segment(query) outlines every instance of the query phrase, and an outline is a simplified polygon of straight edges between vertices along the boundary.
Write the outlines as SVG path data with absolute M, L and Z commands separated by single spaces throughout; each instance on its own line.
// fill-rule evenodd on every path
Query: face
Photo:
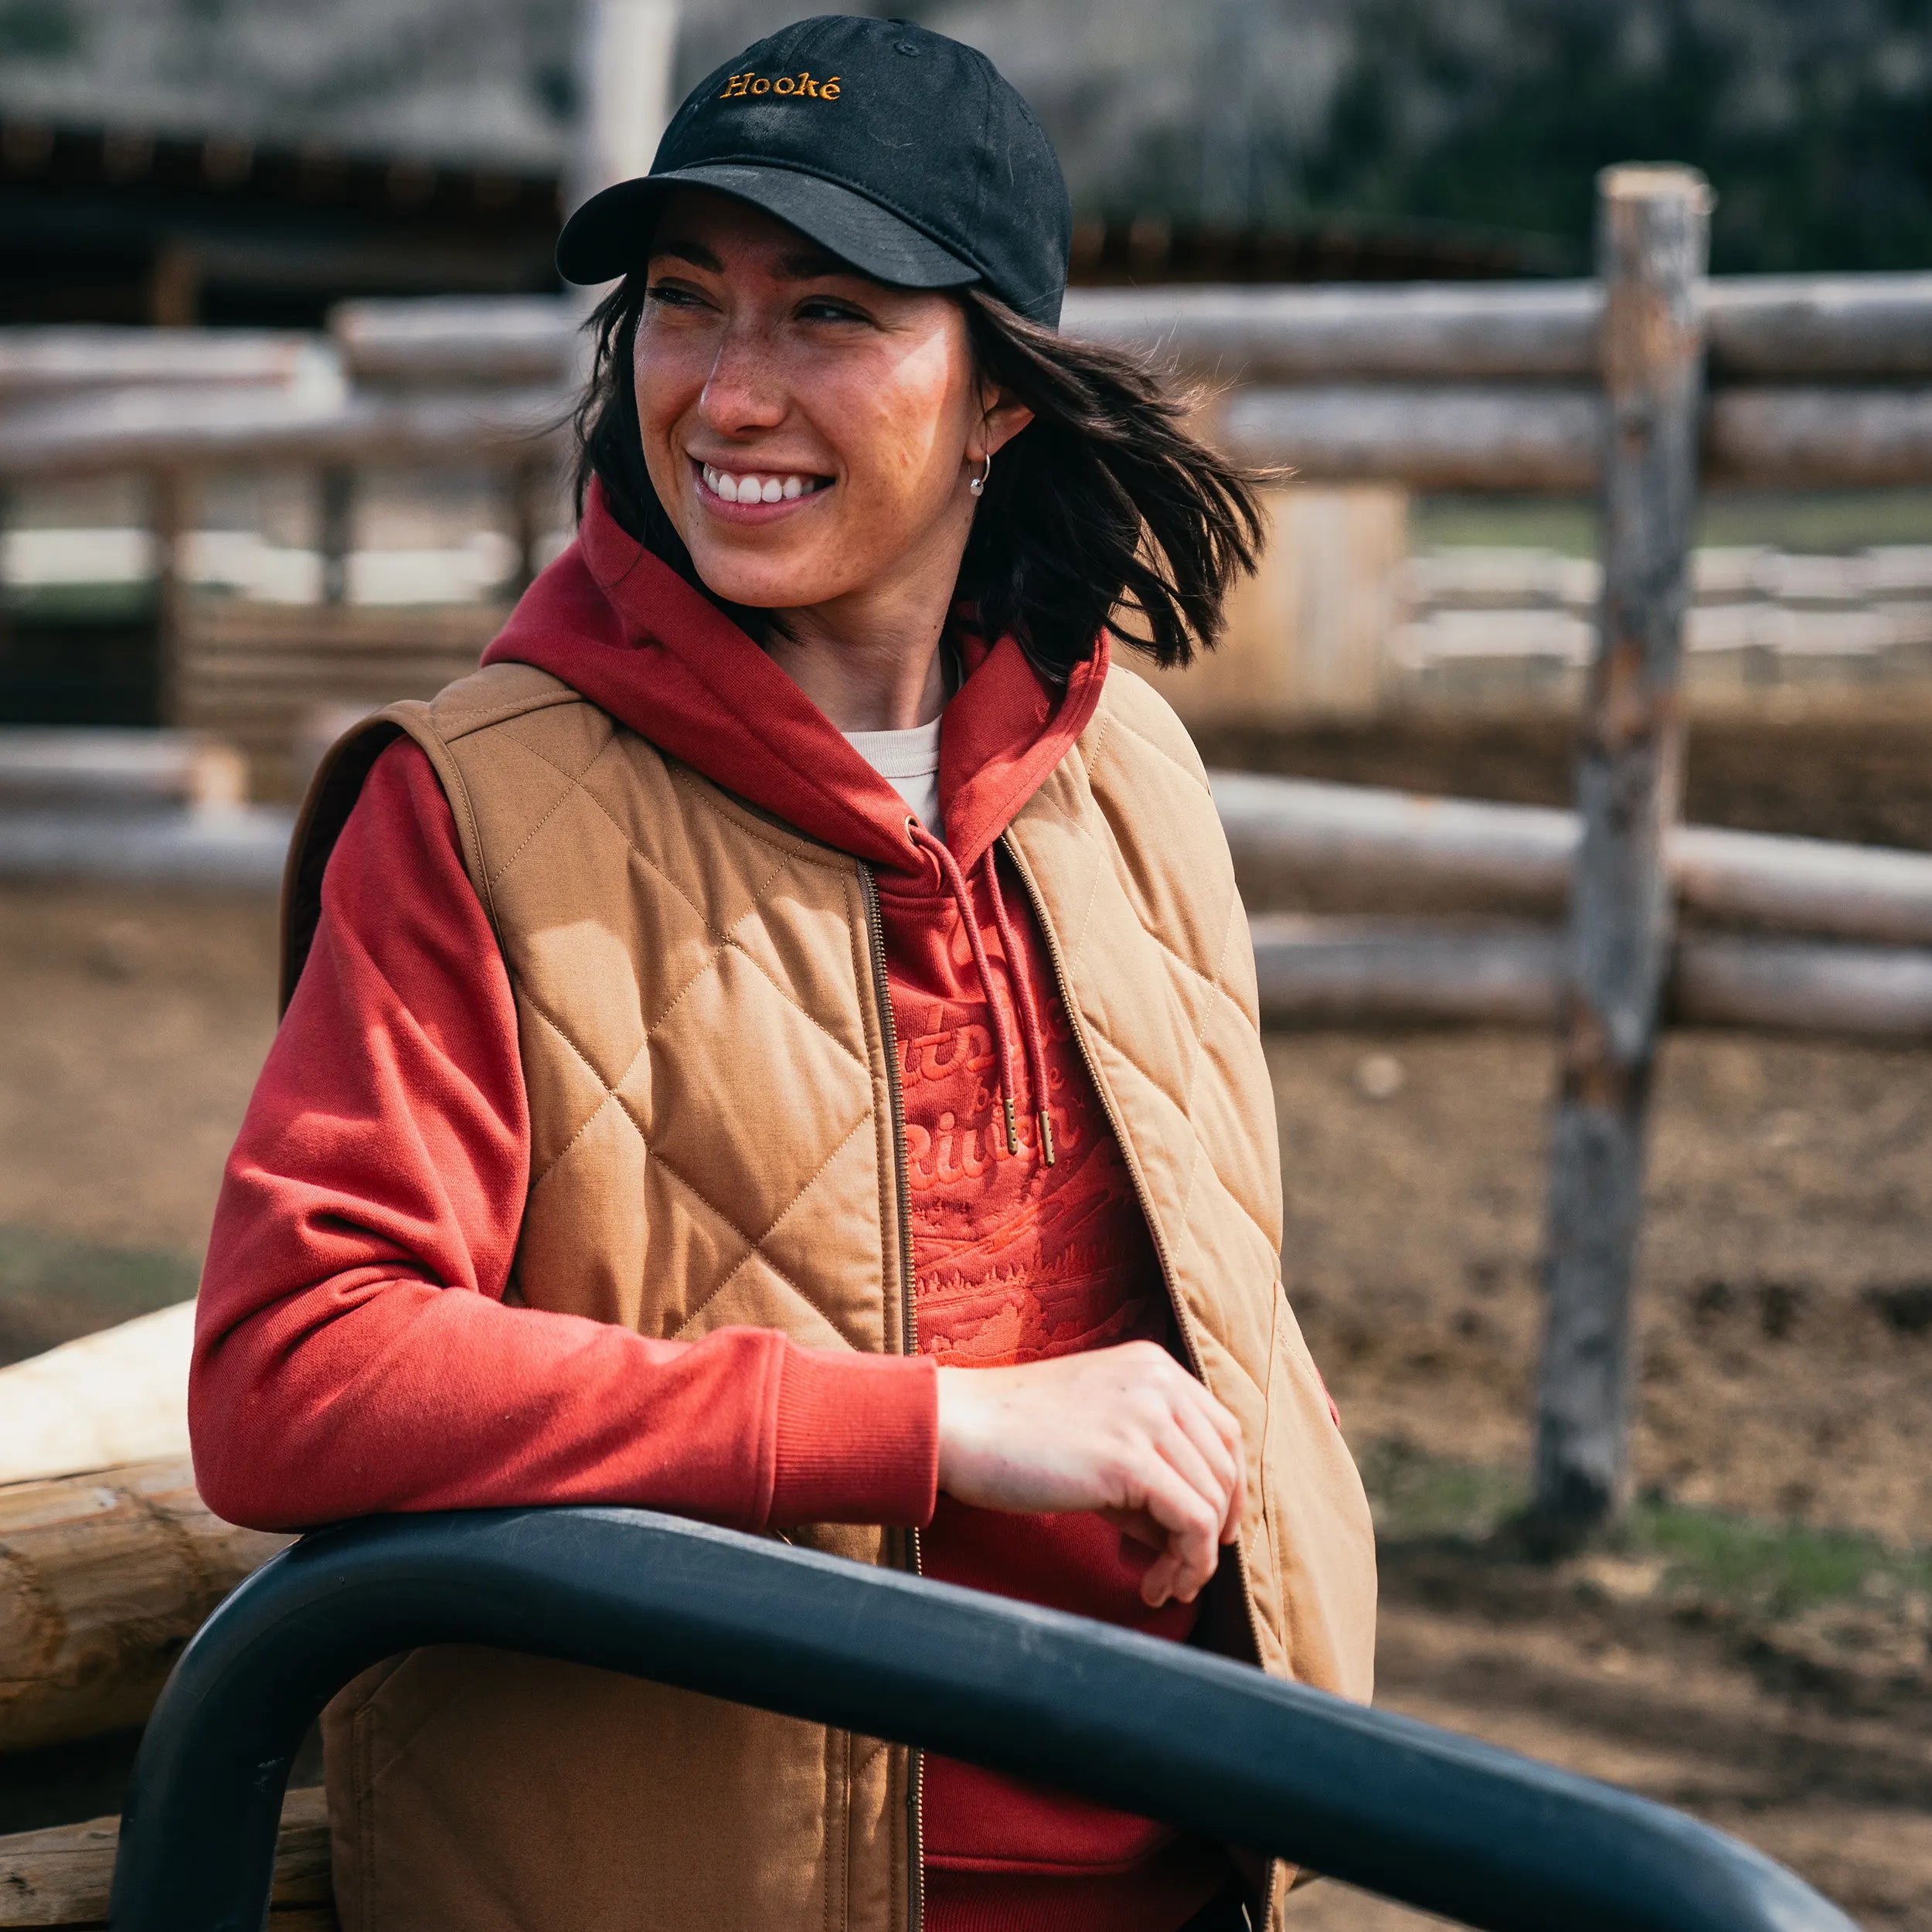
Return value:
M 970 528 L 974 498 L 967 486 L 988 454 L 1026 423 L 1028 412 L 975 377 L 963 312 L 945 294 L 893 289 L 860 276 L 776 219 L 722 196 L 683 190 L 668 202 L 658 226 L 634 353 L 636 391 L 645 457 L 655 489 L 706 586 L 724 600 L 763 609 L 810 608 L 936 573 L 951 587 Z

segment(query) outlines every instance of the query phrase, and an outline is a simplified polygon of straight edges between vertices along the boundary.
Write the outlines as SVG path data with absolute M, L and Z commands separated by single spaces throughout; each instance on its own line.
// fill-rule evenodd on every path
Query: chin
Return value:
M 848 587 L 829 580 L 824 572 L 808 564 L 788 568 L 780 559 L 747 556 L 735 546 L 713 542 L 692 551 L 694 566 L 706 588 L 725 602 L 758 609 L 802 608 L 829 600 Z

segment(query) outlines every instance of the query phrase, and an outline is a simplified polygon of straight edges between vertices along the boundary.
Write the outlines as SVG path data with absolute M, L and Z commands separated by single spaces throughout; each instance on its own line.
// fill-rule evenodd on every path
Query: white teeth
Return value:
M 706 485 L 724 502 L 776 503 L 782 500 L 794 500 L 823 487 L 821 480 L 794 474 L 782 478 L 747 474 L 741 477 L 705 463 L 700 467 Z

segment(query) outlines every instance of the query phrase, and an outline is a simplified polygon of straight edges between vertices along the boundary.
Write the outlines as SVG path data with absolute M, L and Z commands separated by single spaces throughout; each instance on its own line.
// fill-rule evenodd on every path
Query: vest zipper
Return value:
M 1199 1345 L 1177 1287 L 1176 1277 L 1168 1244 L 1155 1214 L 1138 1158 L 1124 1132 L 1108 1090 L 1100 1079 L 1077 1004 L 1073 998 L 1058 939 L 1046 917 L 1043 903 L 1032 874 L 1009 832 L 1004 832 L 998 841 L 1020 879 L 1048 954 L 1055 984 L 1083 1065 L 1128 1172 L 1154 1245 L 1170 1306 L 1192 1373 L 1206 1385 Z M 1261 1637 L 1243 1545 L 1238 1539 L 1233 1549 L 1243 1608 L 1258 1668 L 1262 1655 Z M 1270 1862 L 1267 1888 L 1262 1901 L 1264 1913 L 1272 1892 L 1274 1862 Z
M 902 1352 L 909 1355 L 919 1352 L 911 1236 L 909 1165 L 905 1143 L 903 1100 L 895 1025 L 890 1000 L 882 910 L 873 869 L 861 863 L 859 872 L 866 912 L 870 957 L 886 1059 L 899 1226 Z M 909 1865 L 908 1883 L 909 1932 L 920 1932 L 923 1917 L 923 1753 L 909 1747 L 907 1794 Z M 916 1528 L 907 1533 L 907 1566 L 913 1574 L 921 1573 L 920 1533 Z

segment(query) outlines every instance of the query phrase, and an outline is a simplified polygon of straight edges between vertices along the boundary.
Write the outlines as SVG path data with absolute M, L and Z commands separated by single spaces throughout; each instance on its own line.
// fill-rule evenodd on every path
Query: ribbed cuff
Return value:
M 775 1468 L 769 1523 L 778 1529 L 807 1522 L 859 1522 L 921 1529 L 930 1522 L 936 1502 L 938 1454 L 937 1383 L 935 1363 L 920 1357 L 869 1355 L 787 1345 L 783 1360 L 777 1403 Z

